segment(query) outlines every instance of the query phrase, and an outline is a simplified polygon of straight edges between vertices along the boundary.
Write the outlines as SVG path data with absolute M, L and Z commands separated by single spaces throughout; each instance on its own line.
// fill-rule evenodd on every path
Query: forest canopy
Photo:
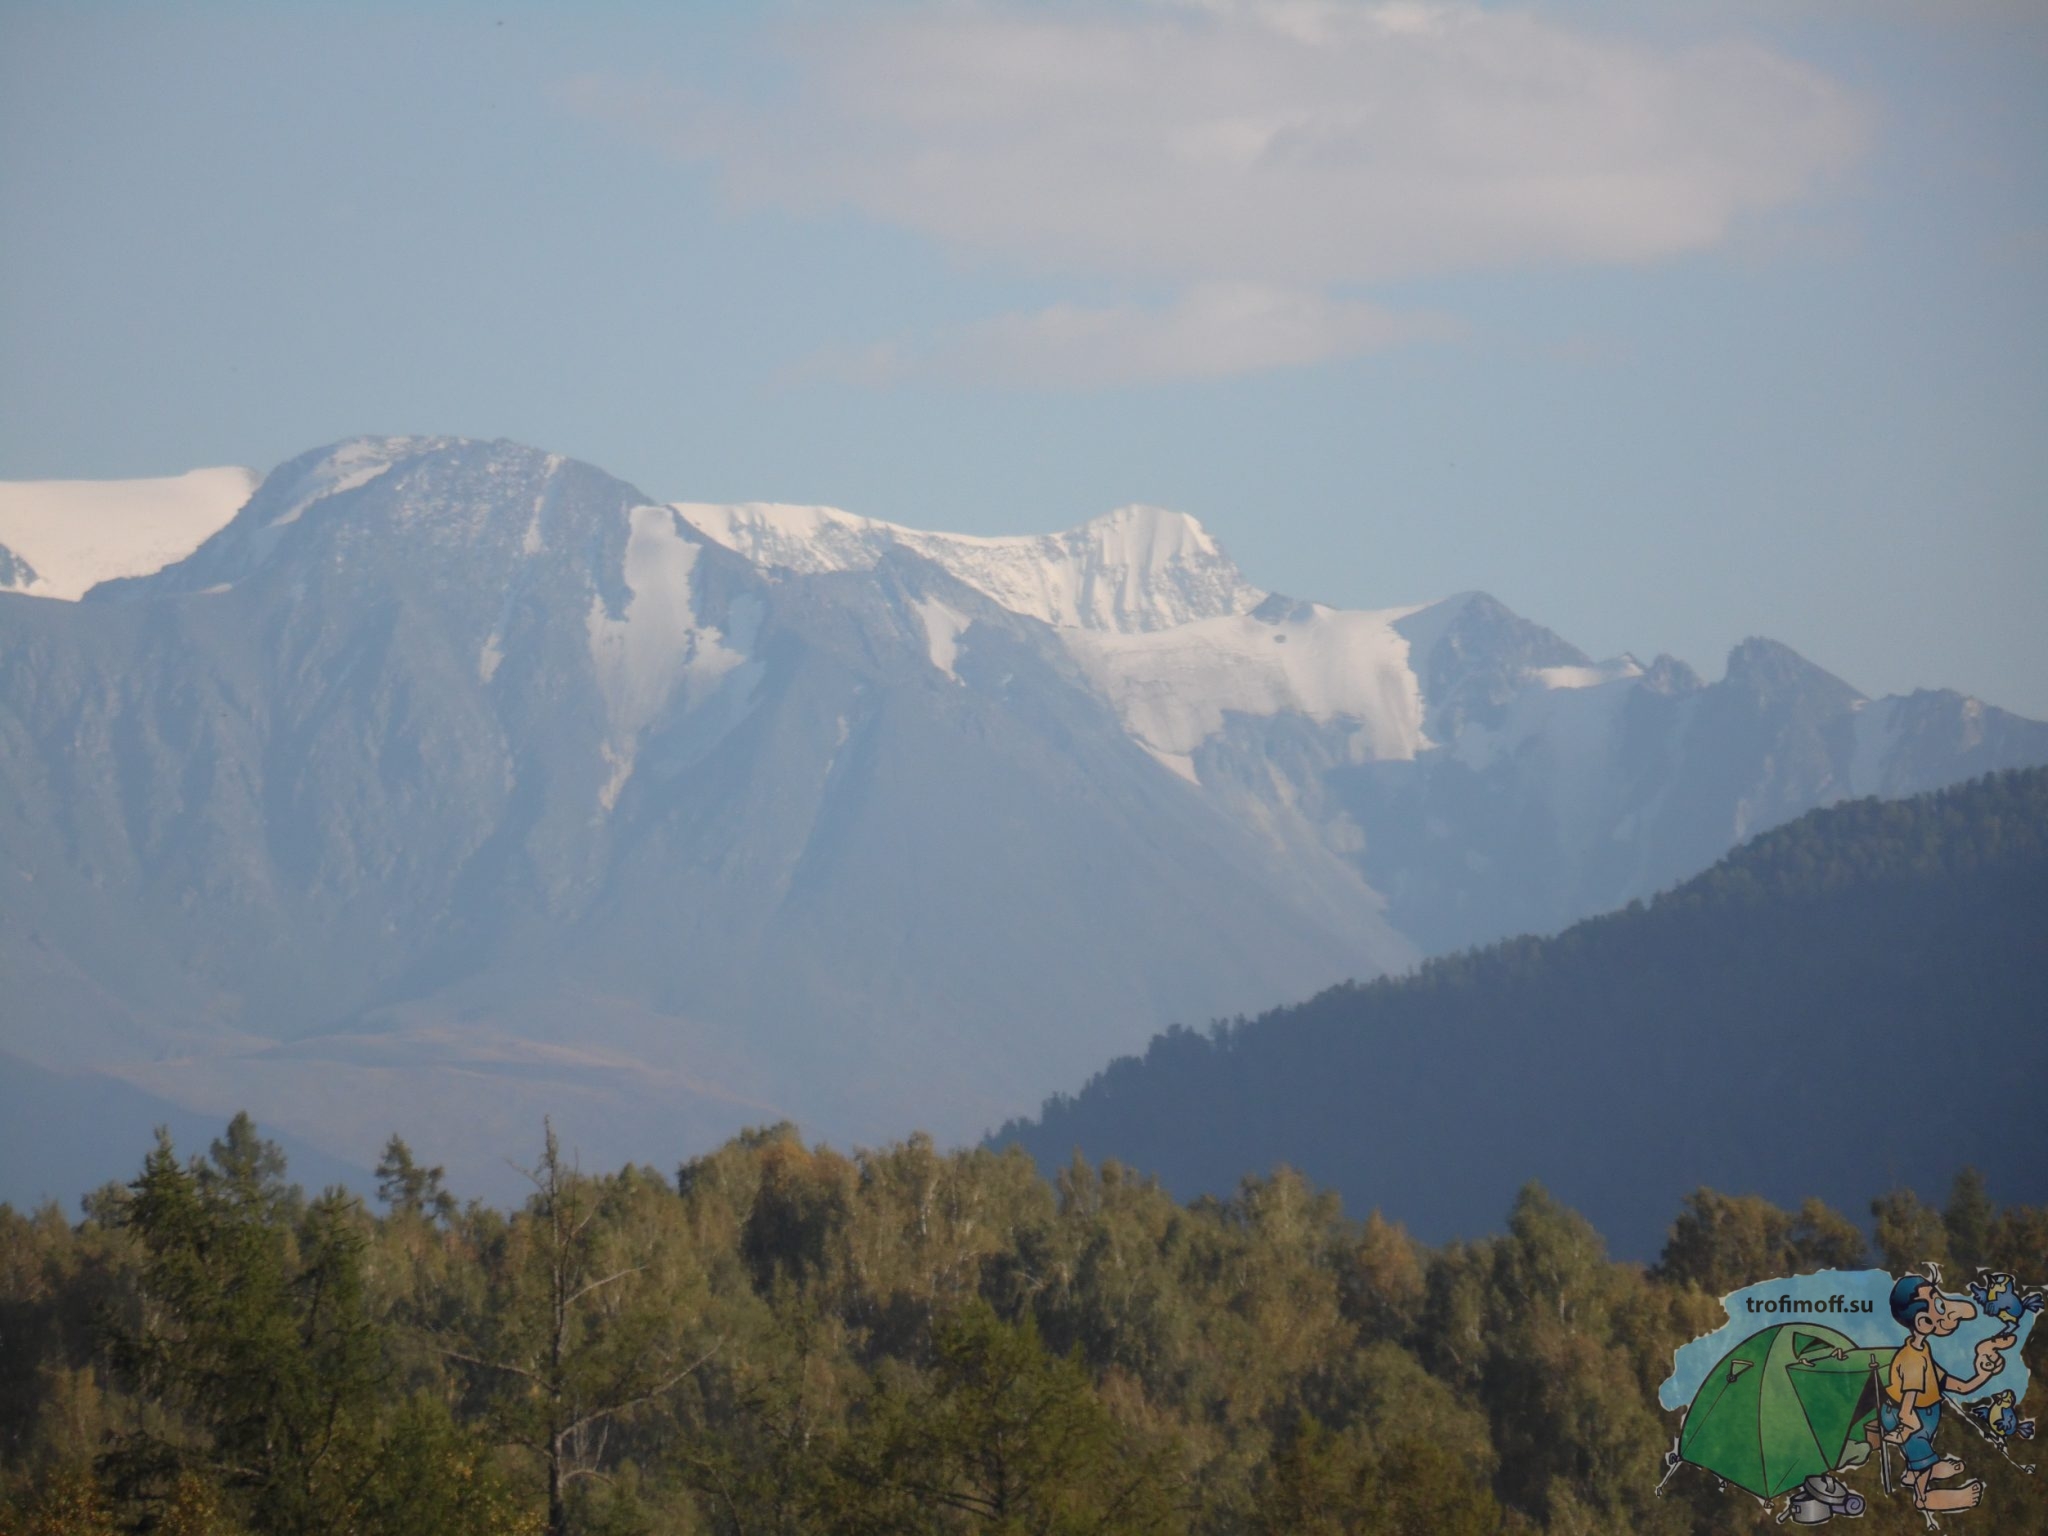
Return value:
M 132 1180 L 88 1196 L 82 1220 L 0 1206 L 0 1532 L 6 1536 L 579 1533 L 1053 1533 L 1710 1532 L 1758 1529 L 1771 1517 L 1701 1473 L 1654 1492 L 1675 1425 L 1654 1404 L 1675 1347 L 1718 1323 L 1727 1288 L 1801 1268 L 1935 1262 L 2048 1274 L 2048 1209 L 1993 1205 L 1971 1172 L 1937 1206 L 1904 1189 L 1881 1194 L 1869 1229 L 1813 1200 L 1796 1210 L 1703 1189 L 1686 1198 L 1655 1266 L 1613 1262 L 1590 1224 L 1532 1184 L 1494 1236 L 1429 1248 L 1374 1212 L 1358 1220 L 1286 1168 L 1186 1205 L 1120 1166 L 1074 1163 L 1047 1181 L 1020 1150 L 940 1152 L 925 1138 L 844 1156 L 776 1125 L 675 1169 L 585 1173 L 549 1131 L 539 1138 L 520 1210 L 463 1204 L 394 1136 L 380 1168 L 380 1212 L 340 1189 L 309 1196 L 245 1115 L 198 1157 L 161 1140 Z M 2003 1467 L 1975 1524 L 1986 1532 L 2040 1527 L 2042 1488 Z M 1909 1510 L 1878 1507 L 1862 1530 L 1918 1529 Z

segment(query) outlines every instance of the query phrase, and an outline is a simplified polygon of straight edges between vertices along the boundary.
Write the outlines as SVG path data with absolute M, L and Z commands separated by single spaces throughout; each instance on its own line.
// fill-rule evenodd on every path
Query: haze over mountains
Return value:
M 0 498 L 0 737 L 0 1048 L 56 1072 L 96 1074 L 221 1117 L 236 1108 L 358 1165 L 396 1128 L 468 1192 L 499 1193 L 545 1109 L 594 1164 L 676 1159 L 749 1124 L 786 1117 L 832 1141 L 975 1136 L 1175 1023 L 1250 1011 L 1515 931 L 1551 929 L 1670 885 L 1761 829 L 1849 795 L 1902 795 L 2048 757 L 2048 727 L 1947 692 L 1873 701 L 1770 641 L 1746 641 L 1711 685 L 1673 658 L 1596 660 L 1480 593 L 1384 612 L 1347 612 L 1257 590 L 1192 518 L 1128 507 L 1063 534 L 996 539 L 910 531 L 822 507 L 664 505 L 589 466 L 504 442 L 363 438 L 294 459 L 182 559 L 99 570 L 61 554 L 27 489 Z

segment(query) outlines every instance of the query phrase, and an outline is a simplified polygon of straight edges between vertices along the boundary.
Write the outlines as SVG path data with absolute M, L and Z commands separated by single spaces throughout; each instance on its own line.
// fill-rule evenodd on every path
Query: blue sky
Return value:
M 2048 699 L 2048 13 L 2017 4 L 1849 0 L 1517 7 L 1250 0 L 850 5 L 46 5 L 0 1 L 0 478 L 111 477 L 280 459 L 358 431 L 508 436 L 590 459 L 663 499 L 824 501 L 908 523 L 980 532 L 1054 529 L 1131 500 L 1194 511 L 1261 585 L 1346 606 L 1391 606 L 1481 587 L 1597 654 L 1674 652 L 1711 677 L 1744 634 L 1779 637 L 1871 693 L 1950 684 L 2040 717 Z

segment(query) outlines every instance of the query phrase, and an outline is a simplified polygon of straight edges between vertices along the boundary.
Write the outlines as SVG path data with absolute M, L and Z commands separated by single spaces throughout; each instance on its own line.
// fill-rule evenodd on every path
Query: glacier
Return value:
M 199 469 L 168 477 L 99 481 L 0 481 L 0 590 L 72 602 L 103 581 L 152 573 L 184 558 L 225 525 L 247 501 L 261 478 L 254 470 L 233 466 Z M 5 557 L 9 552 L 26 570 L 15 570 Z

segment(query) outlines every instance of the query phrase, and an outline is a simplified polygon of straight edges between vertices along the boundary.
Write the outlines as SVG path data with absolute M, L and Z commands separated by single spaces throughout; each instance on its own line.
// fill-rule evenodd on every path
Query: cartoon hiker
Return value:
M 1909 1274 L 1897 1280 L 1890 1297 L 1891 1314 L 1909 1335 L 1890 1363 L 1880 1404 L 1880 1422 L 1886 1444 L 1902 1448 L 1906 1469 L 1904 1480 L 1918 1509 L 1932 1513 L 1973 1509 L 1983 1496 L 1979 1480 L 1946 1487 L 1933 1486 L 1962 1474 L 1962 1460 L 1938 1455 L 1933 1442 L 1939 1426 L 1944 1392 L 1962 1395 L 1974 1392 L 2005 1367 L 2003 1351 L 2017 1341 L 2006 1333 L 1979 1341 L 1975 1353 L 1976 1376 L 1966 1381 L 1945 1373 L 1934 1359 L 1928 1344 L 1931 1338 L 1947 1336 L 1979 1314 L 1972 1302 L 1942 1295 L 1937 1285 L 1925 1276 Z

